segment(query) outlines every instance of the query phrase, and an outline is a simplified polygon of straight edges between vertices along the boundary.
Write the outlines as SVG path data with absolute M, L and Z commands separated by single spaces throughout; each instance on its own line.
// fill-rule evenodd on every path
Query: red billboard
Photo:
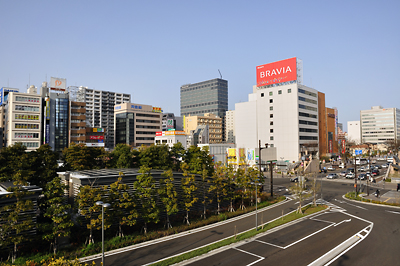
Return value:
M 104 136 L 95 136 L 91 135 L 90 138 L 92 140 L 103 140 L 104 138 Z
M 261 65 L 256 67 L 257 81 L 257 87 L 263 86 L 290 81 L 297 80 L 297 72 L 296 57 L 287 59 L 267 64 Z

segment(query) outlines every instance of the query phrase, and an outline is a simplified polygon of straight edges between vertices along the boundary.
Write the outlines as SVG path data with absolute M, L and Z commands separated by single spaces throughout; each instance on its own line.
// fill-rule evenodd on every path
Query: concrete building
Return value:
M 32 85 L 29 88 L 27 93 L 9 92 L 9 93 L 5 107 L 5 146 L 13 145 L 18 142 L 20 142 L 27 147 L 27 151 L 31 151 L 39 148 L 43 139 L 41 125 L 43 115 L 42 108 L 42 100 L 41 96 L 37 94 L 37 88 Z
M 222 164 L 226 164 L 227 162 L 227 150 L 230 149 L 235 148 L 235 144 L 231 143 L 220 143 L 218 144 L 198 144 L 198 147 L 202 148 L 204 147 L 208 147 L 209 151 L 209 155 L 211 155 L 214 163 L 221 162 Z
M 356 144 L 362 143 L 361 142 L 361 130 L 360 121 L 348 121 L 347 124 L 347 140 L 355 143 Z
M 162 131 L 175 130 L 182 131 L 183 129 L 183 118 L 181 117 L 177 117 L 173 114 L 175 113 L 163 113 L 162 118 Z
M 128 103 L 116 104 L 114 110 L 114 118 L 115 138 L 113 146 L 120 143 L 127 144 L 136 147 L 143 145 L 149 146 L 155 143 L 156 132 L 161 131 L 162 125 L 162 117 L 161 108 L 148 105 Z
M 337 109 L 335 108 L 326 108 L 326 112 L 327 120 L 326 118 L 327 126 L 327 154 L 331 155 L 336 155 L 338 152 L 338 145 L 337 139 L 338 141 L 337 130 Z
M 226 112 L 225 119 L 225 136 L 224 141 L 227 143 L 235 143 L 235 112 L 234 110 L 230 110 Z
M 105 145 L 105 148 L 112 149 L 114 146 L 114 106 L 118 104 L 127 103 L 131 102 L 131 94 L 126 94 L 107 91 L 103 91 L 91 89 L 87 87 L 79 86 L 81 87 L 69 87 L 70 93 L 74 94 L 75 99 L 72 101 L 82 102 L 86 102 L 86 118 L 87 126 L 93 128 L 103 128 L 106 132 L 104 141 Z
M 213 144 L 216 143 L 222 143 L 223 141 L 223 118 L 217 116 L 211 113 L 207 113 L 203 115 L 205 116 L 186 116 L 184 120 L 184 130 L 187 135 L 190 135 L 193 130 L 196 130 L 197 127 L 201 125 L 208 125 L 209 139 L 209 143 Z
M 180 142 L 185 149 L 186 149 L 187 141 L 187 137 L 184 131 L 172 130 L 174 131 L 160 131 L 156 132 L 155 142 L 156 146 L 158 144 L 164 144 L 170 146 L 168 147 L 173 147 L 173 145 L 179 142 Z
M 208 144 L 210 143 L 209 136 L 209 126 L 207 125 L 198 125 L 195 130 L 191 130 L 189 135 L 187 135 L 187 142 L 186 147 L 194 146 L 198 146 L 200 144 Z
M 400 109 L 394 108 L 384 108 L 380 106 L 374 106 L 369 110 L 364 110 L 360 111 L 361 137 L 361 142 L 364 143 L 383 144 L 389 140 L 394 140 L 396 141 L 400 139 Z
M 5 105 L 7 101 L 9 92 L 19 92 L 19 89 L 5 87 L 1 87 L 3 88 L 0 88 L 0 148 L 5 147 L 5 134 L 4 136 L 5 130 L 5 114 L 6 116 L 5 109 Z
M 292 58 L 277 62 L 260 66 L 257 67 L 257 85 L 253 86 L 253 93 L 249 94 L 248 98 L 248 102 L 238 103 L 235 104 L 235 118 L 236 148 L 254 149 L 258 147 L 260 140 L 263 147 L 267 142 L 269 147 L 276 147 L 277 151 L 276 156 L 282 160 L 299 161 L 301 157 L 307 154 L 318 155 L 318 138 L 319 134 L 318 119 L 318 91 L 314 89 L 301 84 L 302 76 L 302 66 L 301 61 L 296 58 Z

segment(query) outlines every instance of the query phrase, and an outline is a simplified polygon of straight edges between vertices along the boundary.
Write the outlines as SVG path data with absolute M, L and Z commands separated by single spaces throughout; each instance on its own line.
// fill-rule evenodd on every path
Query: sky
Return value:
M 325 93 L 326 107 L 338 107 L 339 122 L 347 129 L 347 121 L 360 120 L 360 110 L 366 110 L 379 105 L 385 108 L 400 108 L 400 86 L 396 78 L 400 76 L 400 1 L 371 1 L 367 0 L 359 1 L 239 1 L 233 0 L 171 1 L 92 1 L 18 1 L 0 0 L 0 87 L 16 88 L 25 93 L 28 85 L 34 85 L 39 88 L 44 80 L 50 82 L 50 77 L 66 78 L 68 86 L 85 86 L 93 89 L 131 94 L 132 103 L 146 104 L 162 108 L 164 112 L 172 112 L 180 116 L 180 86 L 221 77 L 228 80 L 229 110 L 235 110 L 235 103 L 246 102 L 256 82 L 256 66 L 294 57 L 300 58 L 303 62 L 303 84 Z

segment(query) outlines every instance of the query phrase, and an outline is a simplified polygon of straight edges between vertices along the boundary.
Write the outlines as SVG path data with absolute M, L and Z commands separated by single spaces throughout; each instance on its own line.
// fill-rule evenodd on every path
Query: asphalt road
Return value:
M 330 265 L 353 265 L 357 264 L 372 265 L 399 265 L 399 260 L 397 252 L 400 246 L 400 208 L 370 205 L 349 201 L 342 198 L 345 193 L 354 189 L 354 183 L 337 180 L 331 181 L 321 178 L 323 195 L 323 200 L 334 204 L 340 212 L 332 212 L 330 218 L 323 217 L 324 222 L 313 220 L 308 220 L 266 236 L 259 241 L 254 241 L 247 243 L 242 247 L 226 250 L 222 254 L 216 254 L 212 257 L 205 257 L 203 261 L 191 262 L 189 261 L 181 264 L 204 265 L 264 265 L 268 264 L 283 265 L 308 265 L 330 252 L 336 247 L 370 225 L 370 231 L 358 235 L 363 241 L 357 241 L 355 246 L 334 258 Z M 217 227 L 209 227 L 142 244 L 107 254 L 106 259 L 106 265 L 144 265 L 173 256 L 228 237 L 232 236 L 236 227 L 237 232 L 242 232 L 255 227 L 255 217 L 252 213 L 246 217 L 226 221 Z M 296 209 L 295 201 L 291 200 L 275 207 L 266 209 L 258 213 L 258 223 L 269 221 L 274 219 L 282 214 L 282 210 L 287 213 Z M 274 188 L 292 185 L 287 178 L 274 178 Z M 95 259 L 89 258 L 86 262 L 94 261 L 100 266 L 100 256 Z M 316 232 L 328 225 L 332 225 L 318 233 Z M 387 192 L 385 190 L 381 190 L 382 195 Z M 351 222 L 339 222 L 351 219 Z M 333 224 L 341 223 L 337 227 Z M 312 234 L 311 237 L 303 238 Z M 333 214 L 339 217 L 334 218 Z

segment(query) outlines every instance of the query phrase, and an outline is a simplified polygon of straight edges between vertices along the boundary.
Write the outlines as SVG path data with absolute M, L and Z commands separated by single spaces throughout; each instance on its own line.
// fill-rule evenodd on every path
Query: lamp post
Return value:
M 282 162 L 283 165 L 284 162 L 284 157 L 280 157 L 280 158 Z M 283 171 L 281 168 L 282 177 L 283 179 Z M 285 166 L 285 168 L 286 168 L 286 167 Z
M 368 164 L 368 169 L 370 172 L 371 174 L 371 169 L 370 171 L 371 165 L 371 159 L 370 152 L 370 148 L 368 148 L 368 153 L 369 157 Z M 367 196 L 369 196 L 369 176 L 366 176 L 367 180 Z
M 261 140 L 259 140 L 258 149 L 259 147 L 259 173 L 260 171 L 259 177 L 260 179 L 258 180 L 261 180 L 261 150 L 263 149 L 267 149 L 268 147 L 268 143 L 265 143 L 265 147 L 261 147 Z M 273 198 L 273 176 L 272 165 L 272 161 L 270 161 L 270 165 L 271 181 L 270 183 L 271 187 L 271 198 Z
M 256 231 L 258 230 L 258 224 L 257 209 L 257 201 L 258 203 L 257 195 L 258 187 L 257 187 L 258 185 L 262 185 L 262 183 L 252 182 L 249 183 L 256 186 Z
M 107 208 L 111 206 L 109 203 L 104 203 L 101 201 L 97 201 L 95 205 L 102 206 L 102 264 L 103 266 L 105 265 L 104 246 L 104 208 Z

